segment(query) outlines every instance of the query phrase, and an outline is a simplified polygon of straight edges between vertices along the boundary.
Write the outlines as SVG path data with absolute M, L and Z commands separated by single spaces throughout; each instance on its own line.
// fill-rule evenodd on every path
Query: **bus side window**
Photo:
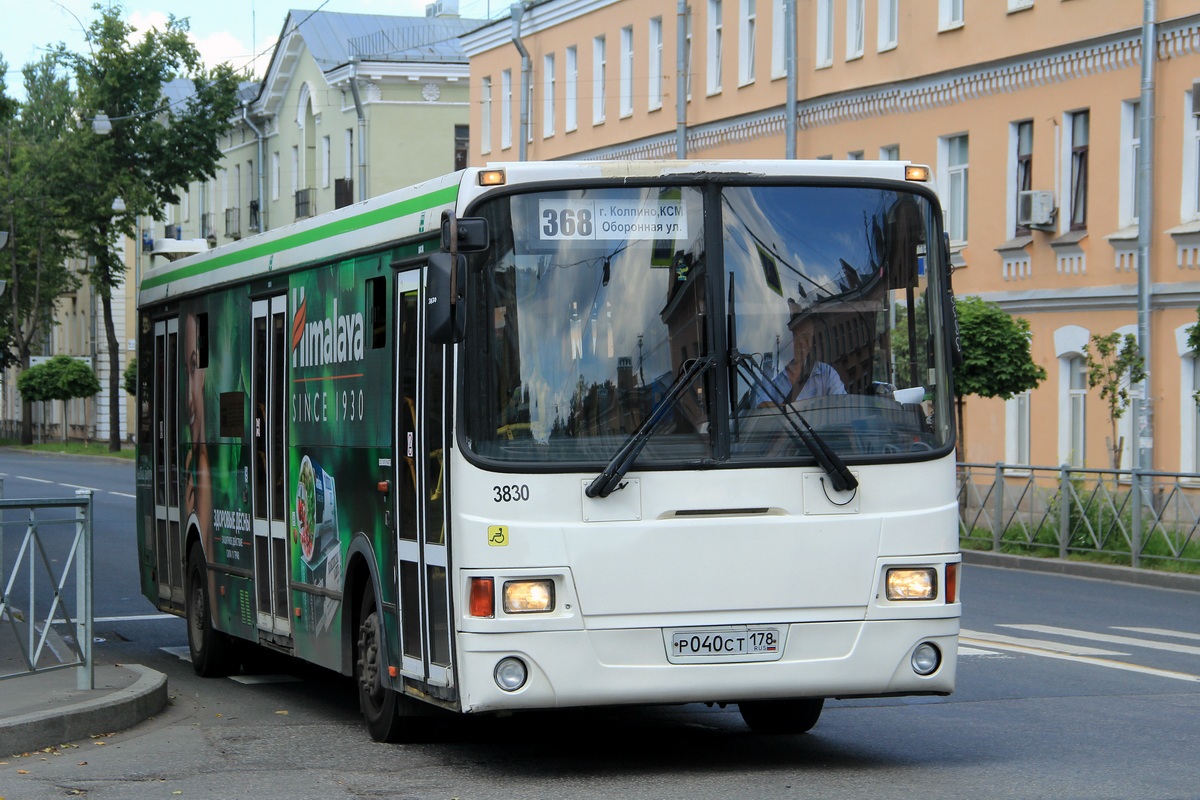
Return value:
M 378 349 L 386 346 L 387 342 L 386 287 L 385 279 L 381 277 L 367 279 L 365 286 L 366 294 L 366 306 L 369 312 L 368 318 L 370 327 L 370 349 Z

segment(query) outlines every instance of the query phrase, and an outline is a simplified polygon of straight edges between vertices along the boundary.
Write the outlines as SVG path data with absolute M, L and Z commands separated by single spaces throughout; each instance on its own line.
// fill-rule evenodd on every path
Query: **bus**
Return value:
M 815 725 L 827 698 L 949 694 L 954 690 L 960 615 L 952 376 L 956 339 L 948 241 L 928 168 L 903 162 L 693 161 L 501 163 L 467 169 L 143 271 L 139 289 L 137 509 L 141 590 L 160 610 L 186 617 L 191 664 L 202 676 L 228 675 L 268 649 L 352 678 L 370 735 L 383 742 L 419 735 L 432 707 L 464 714 L 607 705 L 733 703 L 753 732 L 797 733 Z

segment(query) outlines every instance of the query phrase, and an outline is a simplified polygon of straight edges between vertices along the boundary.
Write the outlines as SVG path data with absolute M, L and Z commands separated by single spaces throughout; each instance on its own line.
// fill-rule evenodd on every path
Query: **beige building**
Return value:
M 1095 335 L 1138 330 L 1138 170 L 1143 4 L 1132 0 L 796 0 L 795 98 L 789 103 L 784 0 L 691 0 L 683 17 L 669 0 L 549 0 L 527 6 L 517 26 L 507 17 L 463 37 L 471 65 L 471 163 L 520 159 L 653 158 L 788 157 L 790 135 L 798 158 L 902 159 L 933 166 L 952 244 L 957 294 L 982 296 L 1031 322 L 1033 356 L 1049 375 L 1038 389 L 1009 401 L 969 398 L 965 414 L 969 461 L 1108 467 L 1109 421 L 1097 389 L 1089 391 L 1080 371 L 1083 347 Z M 1193 99 L 1193 82 L 1200 78 L 1200 0 L 1160 0 L 1156 3 L 1149 299 L 1149 364 L 1155 469 L 1200 472 L 1200 423 L 1192 392 L 1200 388 L 1200 354 L 1188 350 L 1186 328 L 1197 322 L 1200 282 L 1200 94 Z M 1133 413 L 1120 422 L 1127 443 L 1122 464 L 1131 465 Z M 787 111 L 793 102 L 796 114 L 790 132 Z

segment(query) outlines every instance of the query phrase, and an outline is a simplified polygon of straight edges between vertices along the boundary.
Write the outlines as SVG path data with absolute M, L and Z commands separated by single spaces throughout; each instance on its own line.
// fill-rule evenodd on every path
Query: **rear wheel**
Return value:
M 376 601 L 372 587 L 367 585 L 360 604 L 359 626 L 355 667 L 355 675 L 361 710 L 365 718 L 369 732 L 377 742 L 400 742 L 405 729 L 404 711 L 411 701 L 384 685 L 383 672 L 385 668 L 383 652 L 384 642 Z
M 197 542 L 192 547 L 189 555 L 186 588 L 186 612 L 188 624 L 188 639 L 190 655 L 195 672 L 202 677 L 215 677 L 224 676 L 236 671 L 239 666 L 239 662 L 234 643 L 228 636 L 213 627 L 208 586 L 207 568 L 201 545 Z
M 766 734 L 797 734 L 809 731 L 817 723 L 823 708 L 824 698 L 803 698 L 799 699 L 752 701 L 738 703 L 739 710 L 744 721 L 755 733 Z

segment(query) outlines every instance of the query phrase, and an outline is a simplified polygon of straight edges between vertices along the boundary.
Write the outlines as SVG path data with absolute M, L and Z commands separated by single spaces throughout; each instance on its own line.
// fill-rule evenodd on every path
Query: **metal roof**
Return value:
M 434 61 L 467 63 L 467 58 L 457 38 L 487 21 L 454 17 L 406 17 L 377 14 L 358 14 L 318 11 L 314 12 L 292 9 L 289 13 L 284 35 L 298 29 L 310 53 L 321 69 L 327 71 L 356 59 L 364 61 Z

